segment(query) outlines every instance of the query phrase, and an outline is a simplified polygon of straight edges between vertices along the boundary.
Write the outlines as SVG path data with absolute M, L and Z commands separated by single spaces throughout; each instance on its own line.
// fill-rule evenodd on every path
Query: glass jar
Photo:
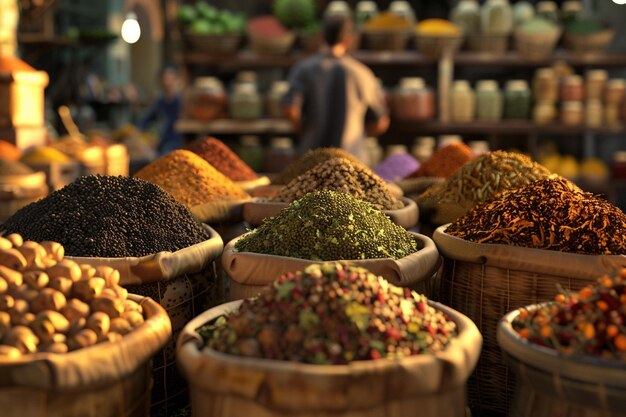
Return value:
M 487 0 L 482 7 L 481 12 L 481 29 L 483 34 L 505 35 L 510 34 L 513 29 L 513 12 L 508 0 Z
M 262 117 L 262 108 L 263 106 L 261 98 L 257 91 L 256 85 L 248 82 L 235 84 L 234 90 L 229 101 L 229 110 L 230 114 L 233 119 L 248 120 L 254 120 Z
M 403 120 L 419 121 L 432 120 L 435 115 L 435 100 L 433 91 L 425 86 L 423 78 L 413 77 L 401 78 L 399 85 L 391 96 L 391 106 L 392 112 L 396 118 Z
M 524 80 L 511 80 L 507 82 L 504 97 L 504 118 L 518 120 L 528 119 L 531 106 L 531 93 L 528 87 L 528 83 Z
M 289 90 L 289 83 L 286 81 L 275 81 L 272 85 L 267 95 L 266 101 L 267 109 L 267 113 L 270 118 L 283 118 L 283 111 L 282 100 Z
M 453 22 L 462 28 L 466 34 L 476 34 L 480 32 L 480 6 L 477 0 L 461 0 L 451 12 L 451 21 Z
M 256 172 L 261 172 L 264 168 L 264 151 L 260 141 L 259 137 L 246 135 L 241 137 L 237 149 L 238 156 L 252 168 Z
M 582 77 L 578 75 L 572 75 L 565 77 L 561 85 L 560 97 L 562 102 L 571 101 L 583 101 L 585 98 L 585 94 L 583 82 Z
M 237 73 L 237 74 L 235 82 L 238 83 L 251 83 L 256 85 L 257 83 L 257 76 L 256 72 L 252 71 L 241 71 Z
M 372 18 L 378 15 L 378 7 L 375 1 L 368 1 L 359 1 L 356 6 L 355 17 L 356 25 L 360 26 Z
M 558 8 L 556 2 L 552 1 L 539 1 L 536 5 L 536 15 L 542 17 L 555 23 L 559 23 Z
M 411 5 L 408 1 L 401 1 L 395 0 L 390 3 L 389 8 L 390 12 L 396 15 L 405 18 L 407 21 L 415 23 L 416 19 L 415 13 Z
M 292 139 L 285 137 L 277 137 L 271 139 L 269 148 L 265 154 L 265 169 L 269 172 L 279 172 L 297 159 L 297 154 L 294 148 Z
M 585 109 L 585 122 L 586 126 L 591 127 L 601 127 L 603 120 L 603 106 L 601 100 L 597 99 L 587 101 Z
M 227 97 L 222 84 L 220 80 L 214 77 L 198 77 L 188 91 L 186 95 L 185 106 L 185 112 L 189 118 L 204 121 L 209 121 L 218 118 L 223 117 L 227 106 Z
M 557 111 L 555 103 L 551 102 L 536 102 L 533 108 L 533 121 L 537 124 L 548 124 L 552 122 L 556 119 L 557 115 Z
M 532 19 L 535 15 L 535 8 L 530 2 L 526 1 L 517 1 L 513 6 L 513 15 L 515 26 L 520 25 L 527 21 Z
M 626 151 L 616 151 L 613 155 L 612 160 L 612 164 L 611 169 L 612 173 L 612 177 L 616 179 L 626 179 Z
M 442 148 L 448 145 L 456 143 L 462 143 L 462 137 L 458 135 L 440 135 L 438 143 L 438 148 Z
M 598 69 L 587 71 L 586 76 L 586 85 L 585 89 L 586 95 L 587 100 L 598 100 L 602 99 L 602 95 L 604 91 L 607 81 L 608 77 L 608 73 L 606 70 Z
M 388 158 L 393 155 L 398 154 L 404 154 L 408 153 L 408 148 L 404 145 L 388 145 L 386 149 L 386 158 Z
M 383 156 L 383 150 L 379 143 L 378 139 L 375 137 L 367 137 L 364 144 L 366 151 L 367 161 L 364 161 L 368 167 L 373 168 L 379 164 L 382 160 Z
M 623 79 L 612 79 L 607 82 L 606 87 L 604 93 L 604 98 L 605 104 L 610 105 L 615 105 L 617 106 L 623 103 L 626 92 L 626 81 Z
M 338 0 L 332 0 L 327 6 L 324 12 L 324 16 L 327 17 L 333 15 L 343 16 L 348 17 L 352 17 L 352 11 L 349 5 L 346 1 Z
M 454 82 L 451 95 L 451 121 L 464 123 L 473 121 L 475 114 L 475 95 L 468 81 L 464 80 L 458 80 Z
M 558 82 L 556 74 L 552 68 L 540 68 L 535 73 L 532 86 L 533 90 L 533 97 L 535 101 L 548 102 L 555 103 L 558 99 Z
M 584 7 L 582 2 L 578 0 L 569 0 L 563 2 L 561 8 L 561 20 L 565 23 L 573 21 L 578 19 L 582 16 L 584 11 Z
M 578 126 L 582 124 L 585 118 L 583 108 L 582 102 L 578 101 L 566 101 L 562 103 L 561 114 L 561 121 L 564 125 L 569 126 Z
M 411 153 L 418 162 L 423 163 L 430 159 L 433 155 L 436 141 L 434 137 L 427 136 L 425 137 L 419 137 L 414 140 L 414 145 L 412 146 Z
M 604 123 L 609 126 L 616 126 L 620 124 L 620 107 L 616 105 L 612 104 L 606 104 L 604 110 Z
M 482 140 L 478 140 L 476 141 L 469 141 L 468 145 L 472 151 L 474 156 L 479 156 L 489 152 L 490 150 L 490 146 L 488 141 Z
M 499 90 L 497 82 L 494 80 L 482 80 L 477 83 L 476 95 L 477 109 L 476 111 L 478 120 L 485 121 L 498 121 L 502 119 L 503 99 L 501 91 Z

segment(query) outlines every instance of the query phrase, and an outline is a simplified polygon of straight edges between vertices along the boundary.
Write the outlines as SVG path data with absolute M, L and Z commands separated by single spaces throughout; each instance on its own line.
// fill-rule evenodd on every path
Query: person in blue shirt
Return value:
M 138 124 L 139 129 L 145 131 L 152 122 L 157 121 L 161 124 L 159 141 L 157 147 L 157 151 L 162 155 L 183 147 L 183 140 L 182 135 L 175 130 L 175 123 L 180 117 L 182 106 L 182 96 L 178 71 L 176 67 L 169 65 L 163 68 L 160 72 L 160 82 L 162 91 L 150 108 Z

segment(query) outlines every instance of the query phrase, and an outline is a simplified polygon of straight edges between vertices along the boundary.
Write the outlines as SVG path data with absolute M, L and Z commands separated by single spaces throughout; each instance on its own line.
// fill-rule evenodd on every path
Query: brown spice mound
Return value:
M 186 150 L 175 150 L 148 165 L 135 174 L 136 177 L 160 186 L 182 204 L 190 207 L 221 200 L 234 200 L 251 198 L 247 193 L 218 171 L 209 163 L 194 153 Z
M 626 216 L 621 210 L 610 203 L 590 193 L 583 192 L 564 178 L 538 180 L 515 190 L 505 192 L 492 201 L 478 206 L 448 227 L 446 233 L 477 243 L 496 243 L 574 253 L 593 254 L 626 254 Z
M 364 166 L 357 158 L 345 150 L 338 148 L 319 148 L 317 149 L 309 150 L 299 159 L 295 162 L 287 166 L 272 182 L 273 184 L 284 185 L 313 168 L 317 165 L 330 159 L 337 158 L 344 158 L 349 160 L 355 165 L 359 165 Z
M 350 160 L 343 158 L 334 158 L 321 163 L 288 183 L 273 199 L 274 201 L 291 202 L 298 199 L 311 192 L 328 190 L 346 193 L 358 199 L 371 203 L 373 207 L 379 210 L 393 210 L 402 208 L 404 203 L 393 196 L 385 182 L 367 168 L 361 165 L 354 165 Z
M 446 178 L 454 174 L 457 170 L 470 161 L 473 157 L 472 149 L 463 143 L 453 143 L 437 150 L 428 161 L 424 162 L 416 171 L 409 175 L 409 178 L 418 177 L 435 177 Z
M 258 178 L 257 174 L 226 145 L 218 139 L 211 137 L 206 137 L 198 140 L 191 144 L 188 149 L 201 157 L 208 162 L 215 168 L 233 181 L 252 181 Z

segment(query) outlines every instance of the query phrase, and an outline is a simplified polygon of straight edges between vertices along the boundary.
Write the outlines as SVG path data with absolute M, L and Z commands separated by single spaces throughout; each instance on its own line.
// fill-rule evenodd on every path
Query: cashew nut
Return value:
M 96 277 L 85 280 L 78 281 L 73 284 L 72 293 L 73 296 L 81 300 L 86 302 L 90 302 L 93 298 L 99 296 L 102 292 L 105 286 L 105 279 Z
M 133 329 L 139 326 L 144 322 L 144 318 L 142 314 L 138 312 L 134 311 L 129 311 L 124 313 L 124 318 L 129 322 Z
M 76 262 L 68 259 L 63 259 L 55 265 L 47 269 L 46 271 L 51 278 L 61 277 L 60 276 L 69 278 L 75 282 L 81 279 L 82 275 L 82 271 Z
M 64 256 L 64 247 L 60 243 L 56 242 L 49 241 L 41 242 L 41 246 L 45 249 L 49 257 L 53 258 L 56 262 L 60 262 Z
M 122 334 L 120 335 L 125 335 L 132 331 L 132 327 L 128 320 L 127 320 L 123 318 L 119 317 L 111 320 L 110 331 L 112 332 Z
M 48 321 L 52 324 L 56 333 L 66 333 L 69 329 L 70 323 L 68 319 L 62 314 L 56 311 L 50 310 L 46 310 L 37 314 L 37 320 L 41 320 Z
M 20 350 L 13 346 L 8 345 L 4 344 L 0 344 L 0 358 L 5 359 L 15 359 L 20 358 L 21 354 Z
M 110 317 L 106 314 L 102 312 L 95 312 L 87 319 L 86 328 L 93 330 L 97 335 L 99 339 L 104 336 L 109 332 L 110 326 Z
M 82 318 L 85 319 L 89 315 L 90 309 L 89 305 L 77 299 L 70 299 L 70 300 L 65 307 L 61 309 L 61 312 L 69 321 L 71 323 L 78 320 Z
M 31 308 L 33 312 L 37 313 L 44 310 L 49 310 L 60 311 L 66 304 L 66 298 L 61 292 L 56 290 L 52 288 L 44 288 L 39 294 L 31 303 Z
M 25 326 L 15 326 L 3 337 L 3 342 L 8 345 L 13 346 L 20 350 L 23 354 L 36 352 L 39 341 L 36 335 L 31 330 L 31 329 Z
M 56 343 L 52 343 L 41 345 L 40 344 L 39 350 L 40 352 L 55 353 L 62 354 L 66 353 L 70 350 L 69 349 L 67 344 L 62 342 L 54 342 Z
M 89 329 L 82 329 L 72 337 L 68 341 L 68 347 L 70 351 L 91 346 L 97 343 L 98 338 L 96 334 L 93 330 Z
M 13 233 L 6 236 L 6 238 L 12 243 L 13 247 L 19 247 L 23 244 L 23 240 L 22 236 L 16 233 Z
M 93 299 L 91 303 L 91 308 L 93 312 L 100 311 L 105 313 L 113 319 L 121 316 L 124 311 L 124 306 L 122 301 L 116 298 L 113 298 L 105 295 L 101 295 Z
M 41 271 L 30 271 L 23 274 L 23 279 L 26 284 L 31 288 L 36 289 L 40 289 L 46 287 L 50 281 L 49 277 L 45 272 Z
M 72 284 L 73 284 L 72 280 L 66 277 L 57 277 L 50 280 L 48 287 L 57 290 L 63 294 L 67 297 L 69 296 L 72 289 Z
M 26 260 L 22 254 L 15 248 L 0 250 L 0 265 L 4 265 L 8 268 L 15 270 L 20 270 L 26 267 L 28 264 Z
M 0 278 L 4 279 L 10 287 L 15 287 L 21 285 L 23 282 L 23 276 L 21 272 L 15 270 L 3 265 L 0 265 Z

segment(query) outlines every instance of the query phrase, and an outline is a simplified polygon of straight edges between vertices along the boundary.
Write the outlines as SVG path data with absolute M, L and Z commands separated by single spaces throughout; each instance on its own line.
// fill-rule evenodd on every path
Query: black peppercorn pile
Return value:
M 339 264 L 310 265 L 304 272 L 288 273 L 282 276 L 256 298 L 244 301 L 238 311 L 198 330 L 210 348 L 234 355 L 318 364 L 345 364 L 352 361 L 403 357 L 440 351 L 458 334 L 456 324 L 443 313 L 428 305 L 426 297 L 404 288 L 397 287 L 361 268 L 343 266 Z
M 42 241 L 55 241 L 64 245 L 67 256 L 114 257 L 141 256 L 162 251 L 174 251 L 207 240 L 210 235 L 185 207 L 178 203 L 160 187 L 135 178 L 96 175 L 83 177 L 44 198 L 21 209 L 0 227 L 0 232 L 21 234 L 25 240 Z
M 446 231 L 451 235 L 477 243 L 496 243 L 533 248 L 546 249 L 571 253 L 594 254 L 626 254 L 626 214 L 610 203 L 592 194 L 580 191 L 575 185 L 562 178 L 540 180 L 513 190 L 502 193 L 491 202 L 477 206 L 464 216 L 449 226 Z
M 403 228 L 395 224 L 383 213 L 373 208 L 371 204 L 357 199 L 345 193 L 332 191 L 322 191 L 308 194 L 302 198 L 295 201 L 277 215 L 267 220 L 256 230 L 238 241 L 234 248 L 241 252 L 251 252 L 322 261 L 388 258 L 400 259 L 419 250 L 416 240 Z

